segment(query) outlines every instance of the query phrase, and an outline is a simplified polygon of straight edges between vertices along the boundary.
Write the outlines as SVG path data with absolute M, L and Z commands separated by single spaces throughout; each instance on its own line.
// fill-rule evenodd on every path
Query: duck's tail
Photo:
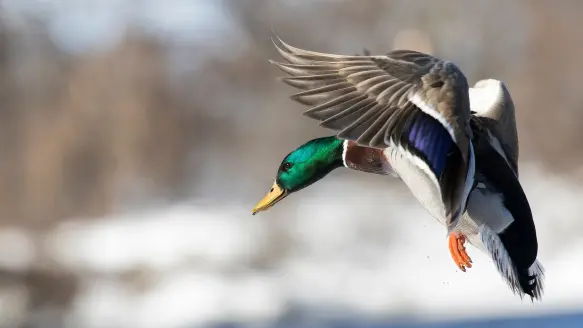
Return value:
M 514 246 L 506 245 L 499 235 L 486 226 L 482 225 L 479 232 L 481 240 L 491 258 L 494 262 L 498 271 L 513 292 L 522 299 L 525 294 L 530 296 L 532 302 L 535 300 L 540 301 L 543 293 L 544 285 L 544 269 L 540 262 L 536 259 L 529 264 L 524 263 L 523 259 L 517 258 L 517 255 L 512 256 L 511 253 L 517 254 L 514 252 L 509 252 L 508 248 Z

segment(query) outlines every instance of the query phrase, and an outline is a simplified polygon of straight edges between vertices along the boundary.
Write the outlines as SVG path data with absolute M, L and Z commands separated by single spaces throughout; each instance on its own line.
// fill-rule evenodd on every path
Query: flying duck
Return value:
M 518 180 L 518 146 L 513 102 L 506 87 L 502 82 L 494 80 L 482 80 L 470 89 L 472 108 L 471 126 L 474 137 L 472 142 L 476 152 L 476 180 L 469 197 L 467 209 L 448 240 L 450 253 L 459 269 L 465 271 L 473 266 L 464 245 L 466 239 L 474 246 L 489 255 L 500 274 L 514 293 L 540 300 L 543 291 L 544 269 L 537 259 L 538 246 L 535 226 L 528 201 Z M 374 174 L 398 176 L 390 162 L 391 158 L 382 149 L 360 146 L 354 141 L 340 139 L 334 135 L 309 141 L 288 154 L 280 164 L 272 190 L 253 208 L 253 214 L 266 210 L 285 197 L 314 183 L 336 168 L 343 167 Z
M 466 239 L 477 248 L 489 254 L 503 278 L 514 292 L 521 296 L 527 293 L 533 300 L 542 297 L 544 272 L 542 265 L 536 260 L 538 247 L 534 223 L 528 202 L 518 180 L 518 142 L 513 103 L 507 88 L 502 82 L 494 80 L 481 80 L 468 90 L 471 106 L 470 126 L 472 138 L 469 147 L 473 155 L 475 148 L 475 178 L 472 182 L 467 208 L 460 221 L 450 232 L 448 242 L 449 250 L 457 266 L 464 272 L 472 263 L 464 247 Z M 391 140 L 386 148 L 363 146 L 356 140 L 343 138 L 339 135 L 312 140 L 288 154 L 280 165 L 274 185 L 266 196 L 253 210 L 253 214 L 267 209 L 291 193 L 299 190 L 317 181 L 336 168 L 343 167 L 370 173 L 398 176 L 411 188 L 401 174 L 412 174 L 403 163 L 402 145 L 398 145 Z M 433 202 L 421 203 L 440 222 L 447 226 L 447 217 L 442 214 L 446 203 Z M 421 146 L 423 153 L 432 154 L 424 158 L 436 158 L 445 143 L 436 142 L 437 151 L 429 146 Z M 283 80 L 308 90 L 307 85 L 297 85 L 298 80 Z M 422 128 L 431 124 L 419 124 Z M 416 136 L 408 140 L 417 141 Z M 408 131 L 415 131 L 415 125 Z M 442 140 L 434 136 L 433 140 Z
M 274 45 L 287 63 L 271 62 L 292 77 L 281 78 L 286 83 L 303 91 L 290 97 L 298 102 L 312 107 L 303 113 L 309 117 L 320 121 L 320 125 L 338 131 L 337 138 L 353 141 L 360 146 L 381 149 L 389 159 L 395 171 L 425 208 L 438 209 L 440 213 L 432 213 L 444 221 L 450 235 L 466 208 L 468 196 L 474 183 L 475 165 L 475 155 L 471 140 L 469 88 L 466 77 L 456 65 L 423 53 L 406 50 L 397 50 L 381 56 L 349 56 L 320 53 L 294 48 L 275 36 Z

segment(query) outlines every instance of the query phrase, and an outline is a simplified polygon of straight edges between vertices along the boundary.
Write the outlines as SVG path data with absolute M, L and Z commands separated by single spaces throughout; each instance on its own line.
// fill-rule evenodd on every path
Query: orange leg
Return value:
M 467 268 L 472 268 L 472 262 L 466 251 L 464 246 L 465 240 L 465 236 L 461 235 L 456 235 L 455 233 L 451 233 L 448 240 L 449 249 L 452 257 L 455 263 L 461 271 L 465 272 Z

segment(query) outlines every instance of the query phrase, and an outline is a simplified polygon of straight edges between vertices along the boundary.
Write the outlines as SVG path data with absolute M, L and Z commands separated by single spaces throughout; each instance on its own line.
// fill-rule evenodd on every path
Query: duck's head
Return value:
M 267 194 L 253 209 L 253 216 L 258 212 L 267 210 L 290 194 L 306 187 L 319 180 L 336 168 L 343 166 L 343 162 L 342 158 L 344 141 L 333 136 L 314 139 L 302 145 L 294 150 L 285 157 L 281 163 L 277 172 L 274 184 Z

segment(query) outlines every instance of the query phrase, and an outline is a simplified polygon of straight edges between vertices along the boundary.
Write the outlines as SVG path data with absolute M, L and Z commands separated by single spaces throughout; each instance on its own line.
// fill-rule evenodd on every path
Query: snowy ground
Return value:
M 475 265 L 466 273 L 459 272 L 450 259 L 447 249 L 444 229 L 431 219 L 400 184 L 362 182 L 362 175 L 340 175 L 327 179 L 287 199 L 269 211 L 256 216 L 249 215 L 254 203 L 243 206 L 204 203 L 180 204 L 159 209 L 138 211 L 91 222 L 69 221 L 42 238 L 43 248 L 56 266 L 82 276 L 82 289 L 69 313 L 74 328 L 93 327 L 179 327 L 228 321 L 247 323 L 269 323 L 305 310 L 318 317 L 364 317 L 374 319 L 408 317 L 415 320 L 426 321 L 481 317 L 551 313 L 583 309 L 583 284 L 579 279 L 583 265 L 583 224 L 578 215 L 583 209 L 583 188 L 548 176 L 533 167 L 525 167 L 520 174 L 535 215 L 540 248 L 539 257 L 546 270 L 546 290 L 542 304 L 532 304 L 513 295 L 484 254 L 469 248 Z M 35 263 L 35 249 L 30 243 L 29 232 L 15 229 L 0 232 L 0 266 L 15 271 L 24 270 Z M 0 317 L 10 316 L 24 299 L 17 289 L 0 292 Z M 127 272 L 137 272 L 138 287 L 123 277 Z

